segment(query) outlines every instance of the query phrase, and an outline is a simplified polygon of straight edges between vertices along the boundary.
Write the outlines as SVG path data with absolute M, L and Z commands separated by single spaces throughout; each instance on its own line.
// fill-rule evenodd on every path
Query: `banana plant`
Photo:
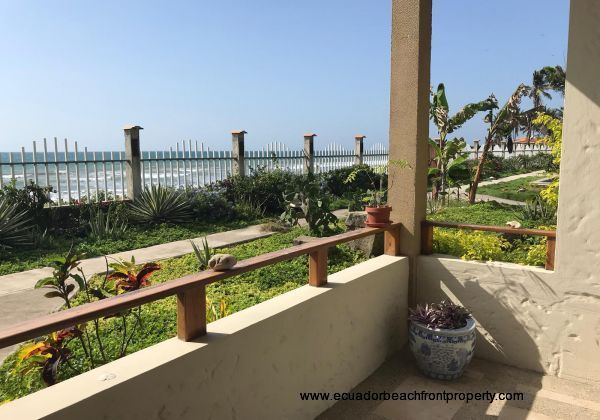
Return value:
M 466 143 L 463 138 L 453 138 L 444 142 L 444 146 L 442 149 L 436 140 L 429 139 L 430 147 L 434 154 L 434 160 L 437 162 L 442 162 L 442 167 L 445 171 L 445 174 L 439 166 L 429 168 L 428 176 L 433 185 L 440 185 L 441 187 L 437 194 L 442 196 L 442 202 L 447 195 L 446 188 L 454 185 L 458 185 L 458 180 L 452 178 L 452 169 L 457 168 L 464 164 L 468 157 L 468 152 L 465 151 Z
M 432 92 L 432 97 L 430 105 L 430 117 L 437 129 L 438 133 L 438 139 L 429 142 L 436 144 L 434 161 L 436 171 L 433 186 L 433 194 L 435 199 L 441 191 L 445 195 L 448 182 L 448 176 L 449 166 L 452 160 L 457 157 L 454 149 L 458 142 L 453 141 L 453 145 L 447 147 L 447 136 L 461 127 L 478 113 L 492 110 L 497 108 L 497 103 L 493 95 L 482 101 L 468 104 L 455 114 L 449 117 L 449 106 L 446 95 L 444 83 L 440 83 L 435 92 Z

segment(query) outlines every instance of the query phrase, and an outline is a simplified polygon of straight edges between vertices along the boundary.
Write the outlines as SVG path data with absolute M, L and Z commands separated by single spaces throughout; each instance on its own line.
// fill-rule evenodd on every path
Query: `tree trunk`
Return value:
M 482 151 L 481 158 L 478 164 L 474 178 L 469 191 L 469 203 L 474 204 L 475 202 L 478 185 L 480 181 L 484 165 L 490 148 L 492 143 L 491 138 L 488 137 Z

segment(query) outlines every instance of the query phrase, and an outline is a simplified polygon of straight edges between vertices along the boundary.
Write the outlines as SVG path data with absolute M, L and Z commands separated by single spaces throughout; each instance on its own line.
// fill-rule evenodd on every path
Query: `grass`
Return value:
M 524 202 L 535 198 L 539 193 L 543 187 L 532 185 L 532 182 L 546 178 L 544 177 L 532 176 L 511 181 L 482 186 L 478 188 L 478 194 L 489 195 L 495 197 L 518 201 Z M 522 189 L 524 191 L 518 191 Z
M 33 249 L 10 251 L 3 251 L 0 255 L 0 275 L 3 275 L 47 266 L 49 262 L 57 257 L 65 254 L 72 245 L 76 246 L 89 257 L 99 256 L 151 246 L 184 239 L 189 239 L 213 233 L 245 227 L 260 222 L 261 221 L 245 221 L 227 222 L 216 224 L 196 223 L 184 225 L 159 225 L 151 227 L 145 226 L 131 226 L 124 237 L 116 240 L 110 239 L 95 241 L 87 237 L 64 237 L 52 238 L 50 242 L 43 246 Z
M 226 303 L 228 313 L 234 313 L 306 284 L 308 275 L 307 256 L 302 256 L 287 262 L 280 263 L 212 284 L 207 287 L 207 297 L 213 304 Z M 176 336 L 176 306 L 174 296 L 141 306 L 140 313 L 143 323 L 143 330 L 137 333 L 131 343 L 130 352 L 136 351 Z M 17 365 L 17 355 L 15 351 L 0 367 L 0 402 L 21 397 L 44 387 L 38 371 L 32 371 L 22 375 Z M 244 259 L 291 246 L 294 238 L 307 233 L 305 228 L 296 228 L 286 233 L 276 233 L 270 237 L 218 251 L 235 255 L 238 260 Z M 165 282 L 197 271 L 197 261 L 193 253 L 181 257 L 160 261 L 161 269 L 150 278 L 153 284 Z M 110 361 L 118 357 L 118 346 L 122 332 L 120 317 L 100 320 L 103 333 L 103 343 Z M 328 268 L 329 273 L 337 272 L 367 259 L 363 255 L 344 246 L 331 250 Z M 75 339 L 68 345 L 73 349 L 72 368 L 64 364 L 59 376 L 63 380 L 91 369 L 77 360 L 83 360 L 81 347 Z M 75 304 L 81 304 L 84 300 L 79 296 L 75 298 Z M 95 277 L 91 282 L 98 282 L 101 278 Z
M 475 232 L 456 229 L 434 228 L 434 252 L 460 257 L 469 260 L 491 260 L 509 262 L 526 265 L 543 266 L 545 257 L 545 238 L 540 237 L 505 235 L 488 232 Z M 510 206 L 491 201 L 470 205 L 466 204 L 443 208 L 434 214 L 428 216 L 429 220 L 499 226 L 505 226 L 507 221 L 518 220 L 525 228 L 539 228 L 539 222 L 522 217 L 521 206 Z

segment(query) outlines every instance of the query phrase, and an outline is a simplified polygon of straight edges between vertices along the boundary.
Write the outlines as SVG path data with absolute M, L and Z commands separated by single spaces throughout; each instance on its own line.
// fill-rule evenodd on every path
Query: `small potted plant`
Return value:
M 367 215 L 366 225 L 372 227 L 383 227 L 390 224 L 390 215 L 392 207 L 387 204 L 387 193 L 391 186 L 384 188 L 384 179 L 390 165 L 396 166 L 402 168 L 411 166 L 405 160 L 391 160 L 388 164 L 371 167 L 365 165 L 354 168 L 344 182 L 345 184 L 355 181 L 360 172 L 364 172 L 369 179 L 372 189 L 368 189 L 364 195 L 362 201 L 365 205 L 365 211 Z
M 423 306 L 417 305 L 416 309 L 410 309 L 409 320 L 409 345 L 420 369 L 424 374 L 435 379 L 450 380 L 460 377 L 473 356 L 476 336 L 475 327 L 475 322 L 467 309 L 448 301 L 442 301 L 441 303 L 427 304 Z

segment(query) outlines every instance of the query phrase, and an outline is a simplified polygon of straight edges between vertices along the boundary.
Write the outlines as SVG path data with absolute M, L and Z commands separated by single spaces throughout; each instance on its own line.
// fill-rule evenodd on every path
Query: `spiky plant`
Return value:
M 209 259 L 210 260 L 214 253 L 213 249 L 209 246 L 206 236 L 202 240 L 202 248 L 201 250 L 194 241 L 190 240 L 194 253 L 197 258 L 199 267 L 200 270 L 204 270 L 208 268 Z
M 423 306 L 418 304 L 414 310 L 409 308 L 409 319 L 414 322 L 420 323 L 432 329 L 459 329 L 467 326 L 467 320 L 471 318 L 471 314 L 467 309 L 448 300 L 445 300 L 439 303 L 427 304 Z
M 100 209 L 96 209 L 92 208 L 88 225 L 90 232 L 90 238 L 96 240 L 107 239 L 115 239 L 122 238 L 126 233 L 128 226 L 126 221 L 121 219 L 117 214 L 109 212 L 105 212 Z
M 19 211 L 18 205 L 10 202 L 5 198 L 0 198 L 0 249 L 9 249 L 17 247 L 31 245 L 31 232 L 30 232 L 32 220 L 27 211 Z
M 142 223 L 185 223 L 191 221 L 193 215 L 191 206 L 184 193 L 175 190 L 164 186 L 153 186 L 144 190 L 129 207 L 130 219 L 135 222 Z

